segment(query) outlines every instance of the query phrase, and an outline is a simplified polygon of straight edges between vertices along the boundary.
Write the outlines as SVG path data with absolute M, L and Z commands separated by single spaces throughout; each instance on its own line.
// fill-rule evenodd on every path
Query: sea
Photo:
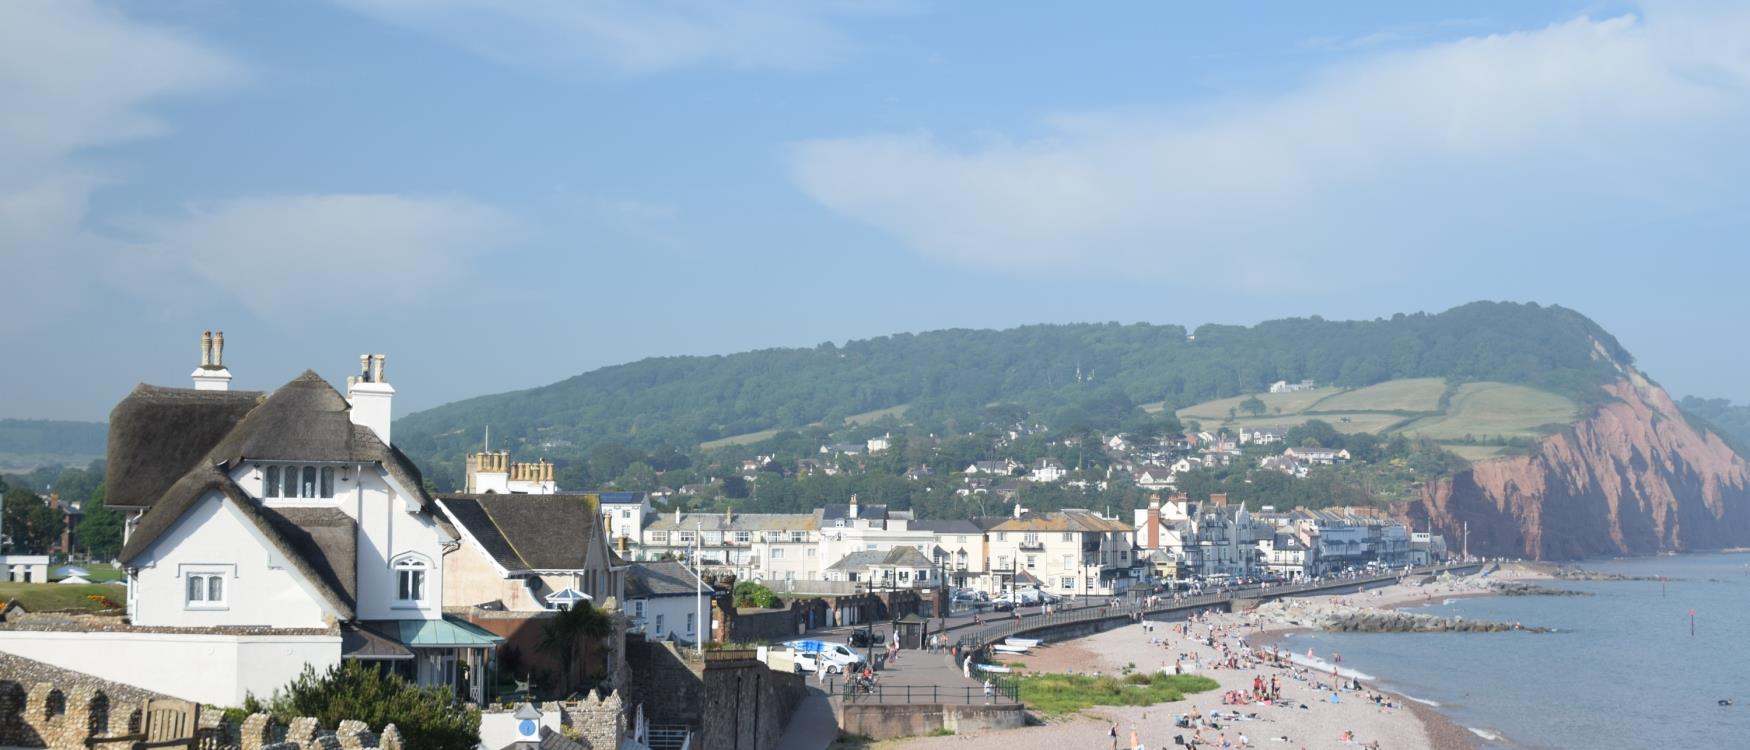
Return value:
M 1301 633 L 1282 641 L 1283 647 L 1304 654 L 1309 647 L 1323 661 L 1340 652 L 1342 668 L 1373 677 L 1381 687 L 1428 704 L 1472 732 L 1486 748 L 1750 748 L 1750 554 L 1721 553 L 1584 562 L 1586 569 L 1637 576 L 1666 576 L 1668 581 L 1548 581 L 1542 585 L 1591 592 L 1592 596 L 1477 597 L 1438 601 L 1415 611 L 1548 627 L 1557 632 L 1383 634 Z

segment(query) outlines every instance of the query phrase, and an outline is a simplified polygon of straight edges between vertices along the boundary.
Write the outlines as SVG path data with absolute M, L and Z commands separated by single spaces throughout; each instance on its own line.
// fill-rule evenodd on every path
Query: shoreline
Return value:
M 1207 611 L 1194 620 L 1154 621 L 1152 630 L 1136 624 L 1045 645 L 1026 654 L 998 657 L 998 663 L 1023 662 L 1025 672 L 1104 676 L 1174 670 L 1176 663 L 1186 672 L 1216 679 L 1218 689 L 1151 706 L 1093 706 L 1063 716 L 1041 716 L 1043 724 L 1014 729 L 971 732 L 945 737 L 913 737 L 880 744 L 881 748 L 963 748 L 967 750 L 1059 750 L 1066 747 L 1105 746 L 1108 730 L 1116 723 L 1121 740 L 1134 731 L 1147 748 L 1176 747 L 1175 738 L 1198 738 L 1209 748 L 1224 735 L 1239 748 L 1238 734 L 1244 732 L 1253 747 L 1318 750 L 1362 747 L 1373 741 L 1393 750 L 1477 750 L 1484 738 L 1432 706 L 1379 687 L 1379 677 L 1365 676 L 1361 690 L 1332 689 L 1328 662 L 1297 658 L 1286 665 L 1251 659 L 1252 654 L 1304 629 L 1256 612 L 1234 613 Z M 1530 578 L 1531 572 L 1513 567 L 1483 578 L 1442 579 L 1423 586 L 1414 579 L 1352 594 L 1323 595 L 1294 600 L 1310 607 L 1336 603 L 1379 608 L 1409 608 L 1460 597 L 1493 595 L 1489 582 Z M 1281 701 L 1224 704 L 1224 695 L 1251 693 L 1254 678 L 1280 682 Z M 1213 717 L 1216 710 L 1250 716 L 1196 729 L 1175 725 L 1175 717 L 1194 714 Z

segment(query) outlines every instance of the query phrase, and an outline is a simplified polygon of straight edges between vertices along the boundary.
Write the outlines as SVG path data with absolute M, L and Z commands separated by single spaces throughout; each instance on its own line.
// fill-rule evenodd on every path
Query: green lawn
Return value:
M 8 582 L 0 584 L 0 600 L 10 602 L 16 599 L 28 610 L 34 612 L 70 610 L 99 611 L 105 609 L 101 605 L 88 599 L 89 595 L 96 594 L 108 597 L 118 604 L 125 604 L 126 591 L 124 587 L 104 584 L 68 585 L 49 583 L 27 583 Z
M 699 445 L 701 450 L 708 451 L 730 446 L 751 444 L 770 439 L 779 433 L 782 429 L 771 429 L 730 436 L 704 442 Z M 905 404 L 848 416 L 844 419 L 847 424 L 858 425 L 870 423 L 888 416 L 902 417 L 910 405 Z M 819 426 L 819 423 L 812 423 L 810 427 Z M 783 428 L 787 429 L 803 429 L 801 428 Z
M 1416 378 L 1388 381 L 1370 386 L 1333 395 L 1306 408 L 1310 412 L 1395 411 L 1424 412 L 1434 412 L 1438 410 L 1440 397 L 1446 388 L 1445 378 Z
M 1282 415 L 1297 414 L 1323 399 L 1339 394 L 1339 390 L 1333 387 L 1324 387 L 1306 391 L 1274 394 L 1270 393 L 1252 394 L 1204 402 L 1180 410 L 1176 413 L 1182 421 L 1194 419 L 1205 422 L 1214 422 L 1227 419 L 1229 409 L 1238 410 L 1239 404 L 1255 396 L 1267 406 L 1266 416 L 1276 415 L 1279 407 Z M 1291 420 L 1295 423 L 1305 420 Z
M 1116 706 L 1144 706 L 1180 700 L 1187 693 L 1205 692 L 1220 687 L 1215 680 L 1197 675 L 1142 674 L 1138 673 L 1122 678 L 1059 674 L 1026 675 L 1018 679 L 1020 699 L 1028 708 L 1047 715 L 1060 715 L 1072 713 L 1097 705 Z
M 1571 423 L 1577 416 L 1577 406 L 1566 397 L 1530 387 L 1492 382 L 1464 384 L 1457 389 L 1445 414 L 1423 418 L 1405 426 L 1400 433 L 1443 441 L 1462 441 L 1468 436 L 1477 439 L 1500 437 L 1541 437 L 1545 425 Z
M 1274 428 L 1288 429 L 1314 419 L 1325 421 L 1340 432 L 1349 433 L 1371 432 L 1379 433 L 1405 421 L 1407 417 L 1386 413 L 1322 413 L 1255 417 L 1242 417 L 1230 422 L 1209 420 L 1202 423 L 1205 430 L 1212 431 L 1220 426 L 1236 430 L 1240 428 Z

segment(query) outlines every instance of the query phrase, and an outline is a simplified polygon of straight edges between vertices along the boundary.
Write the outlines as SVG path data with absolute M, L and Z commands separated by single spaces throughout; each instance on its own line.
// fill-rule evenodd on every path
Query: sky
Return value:
M 376 0 L 296 2 L 12 0 L 0 6 L 0 417 L 101 420 L 136 382 L 186 386 L 202 329 L 224 330 L 234 388 L 273 389 L 308 368 L 340 382 L 364 352 L 385 352 L 400 415 L 470 396 L 524 388 L 648 356 L 725 353 L 945 328 L 1098 321 L 1249 324 L 1282 317 L 1373 318 L 1491 299 L 1567 305 L 1603 324 L 1673 393 L 1750 400 L 1743 330 L 1750 257 L 1750 6 L 1740 3 L 1605 2 L 1092 4 L 822 0 L 803 2 Z

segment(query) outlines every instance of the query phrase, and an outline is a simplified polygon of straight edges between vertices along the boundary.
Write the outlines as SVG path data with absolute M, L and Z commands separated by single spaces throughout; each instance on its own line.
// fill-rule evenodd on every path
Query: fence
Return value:
M 1019 703 L 1018 684 L 1014 678 L 1003 676 L 990 676 L 991 693 L 987 696 L 982 685 L 947 686 L 935 685 L 866 685 L 857 680 L 848 680 L 835 691 L 847 702 L 871 704 L 954 704 L 969 705 L 999 703 Z M 829 691 L 834 690 L 829 683 Z

